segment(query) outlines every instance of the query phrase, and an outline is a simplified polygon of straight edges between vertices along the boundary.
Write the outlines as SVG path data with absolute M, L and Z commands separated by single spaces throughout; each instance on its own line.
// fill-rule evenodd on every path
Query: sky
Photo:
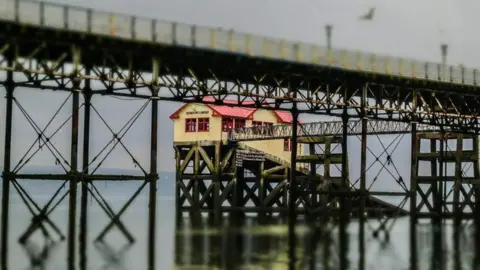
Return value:
M 478 37 L 473 34 L 480 20 L 476 13 L 480 8 L 480 2 L 472 0 L 455 1 L 451 0 L 396 1 L 390 0 L 349 0 L 337 1 L 315 0 L 264 0 L 260 1 L 248 0 L 241 1 L 223 0 L 165 0 L 161 1 L 143 0 L 106 0 L 102 1 L 84 0 L 58 0 L 54 2 L 146 17 L 200 25 L 228 28 L 238 31 L 286 39 L 295 41 L 325 44 L 324 25 L 329 24 L 333 25 L 333 47 L 359 50 L 435 62 L 440 62 L 440 43 L 450 44 L 448 62 L 456 65 L 461 63 L 469 67 L 480 67 L 480 54 L 475 54 Z M 66 98 L 66 94 L 24 89 L 17 89 L 16 96 L 19 102 L 39 124 L 48 122 L 49 118 Z M 174 163 L 172 140 L 173 136 L 172 123 L 168 116 L 182 105 L 178 103 L 161 102 L 159 108 L 159 158 L 158 165 L 160 170 L 173 171 Z M 96 96 L 92 103 L 117 131 L 130 116 L 142 105 L 143 101 L 128 101 Z M 148 170 L 149 146 L 149 120 L 150 112 L 148 107 L 133 129 L 124 138 L 125 144 L 137 158 L 142 167 Z M 14 160 L 18 161 L 36 136 L 16 108 L 14 119 Z M 98 116 L 93 115 L 91 155 L 95 155 L 111 137 Z M 130 157 L 120 150 L 116 150 L 101 166 L 112 168 L 136 168 Z M 69 126 L 66 126 L 54 140 L 60 151 L 68 160 Z M 31 163 L 38 165 L 52 165 L 55 161 L 44 147 Z M 370 7 L 376 7 L 376 13 L 373 21 L 359 21 L 358 17 L 367 12 Z M 53 122 L 51 126 L 56 126 L 71 114 L 71 105 L 67 104 L 66 108 L 60 113 L 61 117 Z M 0 120 L 0 153 L 4 152 L 4 122 Z M 322 119 L 317 116 L 302 115 L 301 120 L 312 121 Z M 5 99 L 0 99 L 0 117 L 5 114 Z M 3 153 L 0 160 L 3 164 Z

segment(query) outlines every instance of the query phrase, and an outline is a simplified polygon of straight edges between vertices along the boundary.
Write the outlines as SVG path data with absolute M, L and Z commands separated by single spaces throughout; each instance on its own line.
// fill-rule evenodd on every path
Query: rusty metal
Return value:
M 417 115 L 417 122 L 427 124 L 449 126 L 464 130 L 478 130 L 478 106 L 480 98 L 475 91 L 469 91 L 473 86 L 464 87 L 450 82 L 451 88 L 446 88 L 449 82 L 440 83 L 427 80 L 408 81 L 400 79 L 393 81 L 387 77 L 377 77 L 351 72 L 348 77 L 349 83 L 345 83 L 345 73 L 326 68 L 324 72 L 316 72 L 303 63 L 294 64 L 297 76 L 291 76 L 283 70 L 285 64 L 280 64 L 274 69 L 262 62 L 255 70 L 248 68 L 257 61 L 248 57 L 224 56 L 208 53 L 198 49 L 189 53 L 174 46 L 161 46 L 161 50 L 149 44 L 131 42 L 119 39 L 110 38 L 93 49 L 88 46 L 78 46 L 83 55 L 91 55 L 94 60 L 93 67 L 108 67 L 89 74 L 79 71 L 78 78 L 101 81 L 106 85 L 105 89 L 93 91 L 95 93 L 142 97 L 146 98 L 150 96 L 145 89 L 154 84 L 151 55 L 157 54 L 162 61 L 161 75 L 158 79 L 159 97 L 164 100 L 187 102 L 198 102 L 205 96 L 214 96 L 212 103 L 221 104 L 225 98 L 235 96 L 246 107 L 260 107 L 268 109 L 290 110 L 292 102 L 298 102 L 299 113 L 311 113 L 341 116 L 343 106 L 353 110 L 352 119 L 361 117 L 359 111 L 362 106 L 357 101 L 364 87 L 368 88 L 368 101 L 364 106 L 371 118 L 393 121 L 410 122 L 413 114 Z M 4 63 L 1 69 L 32 74 L 30 83 L 21 83 L 25 87 L 32 86 L 31 82 L 36 81 L 38 76 L 48 76 L 56 78 L 67 78 L 71 76 L 71 72 L 62 68 L 64 63 L 70 61 L 63 56 L 65 51 L 70 50 L 70 43 L 59 43 L 44 37 L 55 36 L 69 40 L 73 39 L 66 33 L 53 33 L 50 29 L 35 27 L 25 27 L 22 32 L 16 23 L 3 23 L 3 35 L 2 48 L 8 48 L 15 51 L 13 62 L 9 65 Z M 86 34 L 85 44 L 99 43 L 96 36 Z M 412 108 L 412 91 L 417 91 L 418 107 Z M 290 95 L 289 85 L 295 85 L 296 98 Z M 225 68 L 225 61 L 233 61 L 237 64 Z M 185 60 L 180 67 L 177 62 L 178 56 Z M 202 57 L 207 57 L 213 61 L 198 61 Z M 32 42 L 32 37 L 40 35 L 37 42 Z M 207 68 L 197 63 L 211 64 Z M 54 89 L 65 90 L 63 86 L 58 86 Z M 32 60 L 41 60 L 42 65 Z M 125 87 L 115 87 L 120 83 Z M 110 43 L 115 40 L 115 47 Z

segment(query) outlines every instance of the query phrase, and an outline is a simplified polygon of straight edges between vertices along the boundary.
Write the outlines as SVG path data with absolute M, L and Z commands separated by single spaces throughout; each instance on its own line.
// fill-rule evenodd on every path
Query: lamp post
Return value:
M 328 51 L 330 52 L 332 48 L 332 41 L 331 43 L 332 35 L 332 30 L 333 26 L 329 24 L 328 23 L 325 27 L 326 34 L 327 46 Z
M 441 44 L 440 46 L 441 52 L 442 76 L 442 80 L 447 80 L 447 63 L 448 45 L 446 44 Z

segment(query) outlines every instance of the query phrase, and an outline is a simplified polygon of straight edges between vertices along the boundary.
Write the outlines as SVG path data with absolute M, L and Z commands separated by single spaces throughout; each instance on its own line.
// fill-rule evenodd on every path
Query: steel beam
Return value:
M 80 37 L 68 35 L 63 36 L 67 42 L 61 43 L 49 38 L 59 33 L 51 33 L 45 28 L 20 31 L 20 27 L 0 25 L 0 48 L 7 46 L 18 48 L 14 61 L 15 65 L 1 64 L 0 70 L 20 72 L 32 75 L 30 79 L 18 86 L 67 90 L 64 85 L 48 86 L 38 78 L 67 78 L 71 75 L 61 67 L 72 64 L 70 60 L 63 56 L 72 43 L 78 43 L 81 50 L 89 53 L 95 72 L 88 75 L 84 73 L 78 74 L 81 79 L 96 80 L 106 85 L 105 89 L 92 91 L 96 94 L 124 95 L 140 98 L 150 98 L 149 94 L 141 89 L 147 89 L 153 84 L 152 73 L 151 56 L 157 53 L 162 60 L 162 71 L 158 81 L 160 99 L 187 103 L 198 102 L 231 105 L 226 99 L 235 98 L 241 107 L 259 108 L 291 111 L 293 101 L 297 103 L 299 112 L 306 113 L 341 116 L 344 106 L 351 110 L 351 118 L 361 118 L 361 106 L 366 110 L 369 118 L 410 123 L 414 113 L 420 124 L 454 127 L 463 130 L 479 130 L 478 118 L 480 114 L 480 95 L 470 87 L 446 82 L 436 83 L 426 80 L 400 80 L 389 76 L 381 77 L 365 74 L 353 73 L 346 76 L 344 72 L 317 70 L 307 66 L 295 67 L 279 65 L 274 68 L 267 62 L 249 57 L 237 57 L 210 53 L 206 54 L 197 50 L 181 50 L 173 46 L 168 46 L 161 50 L 154 49 L 143 44 L 133 44 L 120 40 L 104 40 L 100 42 L 97 38 L 89 37 L 87 42 L 81 43 L 76 42 Z M 368 102 L 363 105 L 358 103 L 363 87 L 368 87 Z M 412 109 L 411 96 L 415 89 L 419 105 L 415 110 Z M 294 99 L 288 92 L 288 85 L 298 85 Z M 179 65 L 178 60 L 179 56 L 185 60 Z M 201 101 L 205 97 L 211 97 L 210 101 Z M 228 65 L 233 59 L 235 64 Z

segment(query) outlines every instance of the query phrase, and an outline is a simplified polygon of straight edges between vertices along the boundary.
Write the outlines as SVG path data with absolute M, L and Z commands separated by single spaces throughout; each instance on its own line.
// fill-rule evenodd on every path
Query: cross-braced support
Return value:
M 365 118 L 361 121 L 349 122 L 346 131 L 347 136 L 352 128 L 364 125 L 368 128 L 370 132 L 346 137 L 347 141 L 352 140 L 361 144 L 353 143 L 352 150 L 360 154 L 357 160 L 356 155 L 353 159 L 360 163 L 348 161 L 352 160 L 351 153 L 345 155 L 342 149 L 343 136 L 342 135 L 343 129 L 338 130 L 336 136 L 319 136 L 315 135 L 308 137 L 304 133 L 298 141 L 309 145 L 308 155 L 299 156 L 297 160 L 315 164 L 309 164 L 310 176 L 314 170 L 318 175 L 314 179 L 316 184 L 323 183 L 322 187 L 326 187 L 330 189 L 317 192 L 329 195 L 335 200 L 345 193 L 337 189 L 342 185 L 342 172 L 349 176 L 346 192 L 350 193 L 351 207 L 351 214 L 357 217 L 361 215 L 359 211 L 362 194 L 361 189 L 365 189 L 365 205 L 363 211 L 364 215 L 372 217 L 403 215 L 405 211 L 401 209 L 401 205 L 405 203 L 405 199 L 409 192 L 404 180 L 405 176 L 400 173 L 401 169 L 395 164 L 394 153 L 401 145 L 404 134 L 400 133 L 389 138 L 390 143 L 385 143 L 385 138 L 374 133 L 368 119 Z M 401 191 L 397 192 L 384 188 L 378 191 L 377 184 L 382 184 L 391 177 Z M 374 196 L 382 196 L 382 199 L 390 197 L 398 197 L 402 200 L 397 206 L 378 199 Z M 352 163 L 360 171 L 351 171 Z M 342 161 L 345 156 L 346 162 Z M 331 204 L 333 209 L 335 204 Z M 323 210 L 319 207 L 318 211 Z
M 267 152 L 263 152 L 243 143 L 199 142 L 175 142 L 174 147 L 176 152 L 177 168 L 176 194 L 177 208 L 181 211 L 193 213 L 206 212 L 214 213 L 220 211 L 243 213 L 252 212 L 264 215 L 271 215 L 278 213 L 286 215 L 288 210 L 288 194 L 291 163 L 285 161 Z M 313 176 L 309 175 L 311 172 L 302 166 L 308 156 L 297 156 L 298 167 L 296 177 L 297 195 L 295 212 L 299 214 L 315 213 L 323 209 L 319 204 L 313 207 L 310 201 L 312 198 L 309 185 L 313 183 L 311 179 L 316 179 L 316 186 L 323 191 L 322 177 L 317 174 Z M 215 153 L 220 153 L 219 183 L 220 187 L 220 205 L 214 202 L 213 189 L 217 157 Z M 316 197 L 326 197 L 324 193 Z M 300 142 L 298 147 L 303 146 Z
M 209 142 L 175 143 L 176 159 L 176 205 L 179 212 L 186 211 L 196 215 L 201 212 L 208 212 L 218 217 L 221 213 L 221 208 L 230 209 L 234 207 L 241 198 L 237 198 L 235 191 L 236 180 L 234 146 L 224 145 L 221 141 Z
M 341 149 L 342 136 L 311 136 L 297 139 L 301 147 L 309 147 L 304 155 L 297 155 L 297 163 L 302 164 L 307 164 L 307 170 L 310 172 L 306 175 L 297 175 L 296 179 L 301 191 L 298 197 L 297 207 L 305 208 L 305 213 L 313 217 L 327 214 L 327 208 L 331 214 L 339 214 L 334 212 L 337 207 L 338 200 L 330 193 L 335 191 L 337 187 L 341 186 L 342 178 L 341 174 L 344 169 L 348 171 L 348 166 L 345 168 L 342 167 L 342 161 L 343 155 Z
M 419 200 L 417 204 L 418 218 L 428 218 L 432 219 L 453 218 L 459 216 L 460 219 L 471 218 L 474 207 L 475 189 L 480 176 L 478 158 L 478 138 L 472 134 L 450 133 L 417 133 L 416 140 L 416 149 L 411 149 L 417 152 L 417 164 L 416 179 L 417 185 L 416 189 Z
M 111 220 L 96 238 L 100 241 L 116 225 L 132 244 L 135 239 L 120 219 L 145 186 L 150 185 L 149 200 L 148 266 L 155 270 L 155 257 L 154 253 L 155 237 L 157 165 L 158 115 L 158 102 L 160 63 L 158 58 L 152 58 L 152 79 L 148 86 L 143 86 L 151 96 L 120 130 L 116 130 L 101 112 L 102 103 L 96 103 L 98 88 L 108 89 L 112 91 L 118 88 L 129 89 L 133 87 L 127 83 L 120 84 L 114 82 L 106 83 L 101 86 L 92 84 L 91 75 L 100 76 L 114 75 L 124 78 L 139 77 L 139 74 L 123 74 L 121 70 L 111 68 L 114 64 L 105 62 L 110 68 L 96 66 L 88 52 L 73 46 L 61 53 L 54 62 L 50 59 L 44 45 L 32 49 L 31 58 L 23 59 L 18 56 L 18 47 L 10 44 L 1 48 L 2 55 L 11 57 L 0 58 L 0 64 L 14 65 L 22 74 L 9 70 L 0 85 L 4 86 L 6 91 L 5 146 L 3 172 L 1 239 L 1 262 L 3 266 L 8 266 L 9 226 L 9 204 L 12 186 L 33 217 L 19 238 L 19 242 L 25 247 L 32 244 L 31 238 L 38 230 L 49 244 L 66 238 L 68 268 L 73 269 L 76 265 L 77 236 L 80 246 L 80 267 L 85 270 L 87 263 L 87 233 L 88 197 L 94 199 L 107 214 Z M 50 89 L 69 93 L 50 119 L 45 124 L 37 118 L 40 113 L 33 112 L 22 98 L 22 92 L 14 92 L 14 88 Z M 150 170 L 143 167 L 132 150 L 127 147 L 124 139 L 126 134 L 149 105 L 151 105 L 149 152 Z M 93 183 L 100 180 L 106 181 L 125 180 L 143 180 L 144 182 L 119 211 L 115 212 L 111 206 Z M 122 148 L 140 171 L 141 175 L 131 175 L 101 174 L 102 166 L 115 147 Z M 53 195 L 44 205 L 38 203 L 28 190 L 27 180 L 41 181 L 46 180 L 58 180 L 63 181 L 61 186 L 51 191 Z M 92 115 L 111 132 L 112 138 L 100 151 L 92 149 L 90 144 Z M 15 145 L 12 125 L 20 125 L 23 121 L 12 121 L 14 110 L 26 119 L 28 126 L 37 134 L 32 142 L 22 140 L 21 145 Z M 68 228 L 63 228 L 54 222 L 51 215 L 58 205 L 68 200 Z M 77 229 L 77 185 L 81 184 L 80 219 L 79 236 Z M 37 164 L 39 157 L 43 165 L 52 160 L 55 165 L 39 173 Z M 64 130 L 69 130 L 69 144 L 55 141 Z M 32 67 L 42 68 L 45 72 L 41 74 L 29 72 Z M 64 110 L 70 103 L 71 108 L 66 119 L 57 119 L 66 114 Z M 18 159 L 11 156 L 13 149 L 21 155 Z M 69 76 L 57 76 L 54 72 L 60 72 Z M 79 122 L 83 111 L 83 126 Z M 53 107 L 53 99 L 47 106 Z M 83 144 L 79 141 L 83 132 Z M 22 129 L 22 136 L 28 130 Z M 116 59 L 110 58 L 110 63 Z M 64 192 L 63 187 L 69 187 Z M 71 129 L 67 127 L 70 122 Z
M 460 233 L 462 229 L 462 224 L 472 218 L 475 210 L 475 198 L 480 176 L 478 157 L 478 137 L 473 134 L 468 134 L 445 132 L 438 133 L 416 133 L 414 149 L 417 161 L 415 174 L 416 182 L 415 194 L 417 198 L 415 218 L 422 219 L 430 219 L 434 228 L 433 245 L 439 247 L 433 250 L 437 253 L 432 254 L 432 263 L 434 267 L 439 267 L 445 263 L 443 253 L 444 242 L 443 231 L 443 224 L 445 219 L 454 219 L 454 235 L 452 239 L 455 248 L 453 258 L 457 265 L 460 266 Z
M 403 208 L 410 191 L 404 180 L 407 176 L 403 174 L 403 170 L 395 163 L 394 153 L 400 146 L 407 130 L 401 130 L 395 135 L 390 135 L 389 143 L 385 143 L 385 139 L 375 133 L 375 123 L 371 123 L 366 117 L 359 121 L 349 121 L 344 118 L 345 125 L 339 126 L 339 130 L 332 136 L 308 135 L 304 129 L 298 142 L 308 144 L 308 154 L 299 157 L 298 160 L 309 162 L 310 176 L 304 178 L 311 179 L 310 184 L 317 185 L 323 181 L 326 190 L 312 188 L 303 190 L 302 194 L 309 195 L 312 202 L 319 199 L 315 194 L 326 194 L 327 206 L 319 204 L 316 211 L 318 215 L 323 216 L 335 214 L 335 216 L 340 217 L 340 242 L 341 249 L 347 248 L 345 229 L 347 218 L 341 216 L 346 214 L 359 218 L 360 231 L 359 240 L 359 246 L 361 250 L 365 249 L 365 227 L 369 228 L 375 238 L 379 236 L 380 231 L 385 233 L 384 241 L 388 241 L 390 231 L 396 218 L 407 213 Z M 357 141 L 357 137 L 361 144 L 353 143 L 352 151 L 360 153 L 358 157 L 352 159 L 360 161 L 352 164 L 359 169 L 359 173 L 351 172 L 351 152 L 348 156 L 347 142 L 352 140 Z M 364 254 L 360 254 L 358 265 L 361 269 L 365 269 L 366 262 Z M 398 198 L 394 204 L 382 201 L 393 198 Z M 391 190 L 393 185 L 398 185 L 399 192 Z M 380 181 L 383 188 L 375 187 Z M 344 262 L 348 260 L 342 257 L 339 261 Z M 340 209 L 335 205 L 340 202 Z M 318 173 L 321 177 L 313 177 Z M 376 196 L 382 196 L 380 201 Z M 325 185 L 328 181 L 329 185 Z

